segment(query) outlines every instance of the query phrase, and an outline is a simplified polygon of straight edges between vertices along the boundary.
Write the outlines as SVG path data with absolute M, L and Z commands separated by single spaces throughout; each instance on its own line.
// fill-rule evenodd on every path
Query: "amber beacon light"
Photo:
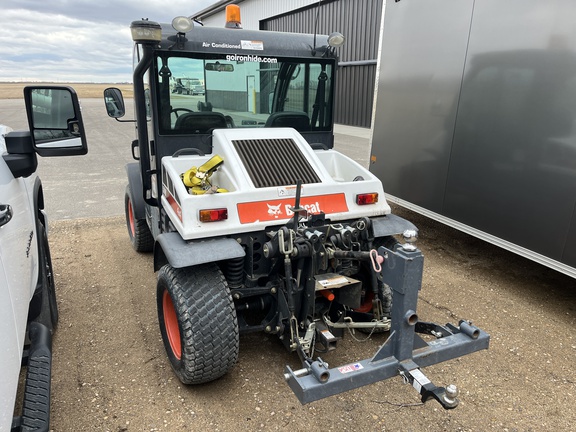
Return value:
M 225 27 L 228 28 L 241 29 L 240 8 L 238 5 L 227 5 L 226 8 L 226 23 Z

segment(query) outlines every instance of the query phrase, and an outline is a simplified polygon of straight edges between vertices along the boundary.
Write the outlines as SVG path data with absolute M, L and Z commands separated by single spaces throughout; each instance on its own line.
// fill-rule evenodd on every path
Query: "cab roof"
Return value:
M 196 26 L 189 32 L 185 34 L 184 44 L 177 43 L 177 33 L 170 24 L 162 24 L 162 35 L 161 50 L 196 52 L 215 54 L 230 54 L 272 57 L 320 58 L 337 58 L 333 52 L 327 44 L 328 37 L 324 35 L 316 35 L 316 47 L 314 51 L 314 35 L 306 34 L 222 28 L 218 27 L 200 27 Z

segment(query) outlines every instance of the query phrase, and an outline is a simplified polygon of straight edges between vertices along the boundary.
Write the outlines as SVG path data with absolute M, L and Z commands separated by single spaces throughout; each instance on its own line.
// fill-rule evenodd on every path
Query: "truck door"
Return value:
M 14 178 L 4 160 L 0 157 L 0 253 L 4 272 L 1 289 L 2 301 L 10 299 L 13 320 L 16 324 L 19 346 L 23 346 L 23 339 L 25 332 L 29 303 L 36 285 L 38 268 L 38 250 L 35 226 L 34 213 L 30 208 L 29 193 L 27 183 L 30 179 Z M 4 323 L 5 318 L 3 314 L 0 322 Z M 2 333 L 5 333 L 4 324 L 2 324 Z
M 8 283 L 6 279 L 6 275 L 5 268 L 2 262 L 2 256 L 0 256 L 0 347 L 2 347 L 2 355 L 0 358 L 0 366 L 3 375 L 2 380 L 4 381 L 3 388 L 9 389 L 0 393 L 0 424 L 5 425 L 10 424 L 13 413 L 13 401 L 17 390 L 19 373 L 21 362 L 21 352 L 16 329 L 16 323 Z M 0 236 L 3 235 L 1 227 L 0 229 Z

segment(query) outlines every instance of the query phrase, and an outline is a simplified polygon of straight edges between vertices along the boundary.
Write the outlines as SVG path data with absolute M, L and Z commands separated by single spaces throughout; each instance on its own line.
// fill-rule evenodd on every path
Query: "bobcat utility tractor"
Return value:
M 128 184 L 124 201 L 129 237 L 136 252 L 153 252 L 154 271 L 158 273 L 157 302 L 160 329 L 170 364 L 183 384 L 201 384 L 217 379 L 233 368 L 239 353 L 239 335 L 259 331 L 275 336 L 301 359 L 302 369 L 285 368 L 284 378 L 303 404 L 401 374 L 425 399 L 434 398 L 447 409 L 457 405 L 455 386 L 435 387 L 419 368 L 487 348 L 489 336 L 466 321 L 444 326 L 420 321 L 415 311 L 422 274 L 422 253 L 413 245 L 417 232 L 413 224 L 390 213 L 381 182 L 365 168 L 333 149 L 333 125 L 337 67 L 337 47 L 345 41 L 341 34 L 317 35 L 241 30 L 238 5 L 228 6 L 225 28 L 199 27 L 186 17 L 175 17 L 171 26 L 142 19 L 131 24 L 134 47 L 134 101 L 137 138 L 131 145 L 136 163 L 127 164 Z M 334 368 L 325 362 L 347 332 L 391 333 L 373 358 Z M 124 98 L 119 90 L 111 87 L 104 92 L 108 115 L 117 119 L 125 114 Z M 204 83 L 204 94 L 185 94 L 174 90 L 174 77 L 196 76 Z

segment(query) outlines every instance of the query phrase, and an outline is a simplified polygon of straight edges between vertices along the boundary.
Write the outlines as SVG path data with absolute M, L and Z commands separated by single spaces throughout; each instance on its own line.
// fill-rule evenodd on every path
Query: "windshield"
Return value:
M 293 127 L 301 132 L 331 130 L 332 120 L 332 93 L 333 71 L 332 64 L 325 60 L 306 61 L 290 59 L 264 58 L 257 56 L 224 55 L 207 58 L 171 57 L 166 55 L 157 57 L 157 93 L 160 133 L 164 135 L 171 134 L 208 133 L 214 128 L 229 127 L 242 128 L 265 127 Z

